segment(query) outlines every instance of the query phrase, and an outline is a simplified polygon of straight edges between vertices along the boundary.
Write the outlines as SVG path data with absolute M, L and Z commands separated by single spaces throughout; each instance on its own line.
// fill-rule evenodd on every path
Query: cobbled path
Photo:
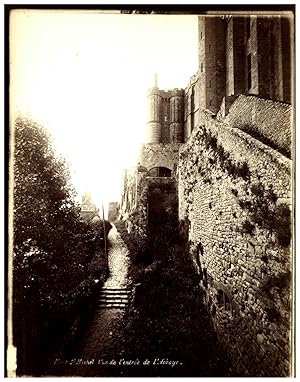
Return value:
M 128 255 L 128 251 L 115 226 L 114 225 L 109 234 L 108 238 L 111 243 L 111 247 L 109 251 L 108 257 L 108 261 L 109 265 L 110 275 L 105 284 L 103 288 L 127 288 L 127 274 L 129 262 Z
M 126 312 L 122 309 L 103 309 L 97 307 L 92 320 L 82 335 L 82 339 L 73 355 L 71 359 L 65 360 L 57 360 L 57 368 L 63 376 L 81 377 L 110 376 L 115 372 L 117 376 L 120 372 L 117 365 L 111 365 L 115 362 L 118 363 L 121 358 L 123 353 L 122 348 L 123 336 L 124 329 L 123 317 Z M 126 288 L 128 282 L 127 278 L 128 264 L 128 250 L 114 225 L 108 236 L 110 246 L 108 254 L 108 258 L 110 275 L 102 288 Z

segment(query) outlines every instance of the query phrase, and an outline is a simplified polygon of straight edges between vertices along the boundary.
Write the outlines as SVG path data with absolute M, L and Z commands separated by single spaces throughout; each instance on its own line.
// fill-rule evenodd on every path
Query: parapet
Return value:
M 155 95 L 161 96 L 163 98 L 170 98 L 176 96 L 184 96 L 184 89 L 180 88 L 176 88 L 168 90 L 163 90 L 154 87 L 147 90 L 147 94 L 148 96 Z

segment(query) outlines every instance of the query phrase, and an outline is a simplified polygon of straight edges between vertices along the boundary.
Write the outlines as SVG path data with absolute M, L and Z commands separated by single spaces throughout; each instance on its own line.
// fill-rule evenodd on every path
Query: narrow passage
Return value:
M 108 365 L 118 361 L 123 355 L 122 344 L 123 340 L 122 336 L 124 327 L 123 317 L 125 313 L 125 308 L 111 308 L 103 307 L 101 295 L 100 291 L 98 303 L 95 309 L 95 313 L 90 323 L 82 335 L 80 341 L 77 345 L 71 358 L 68 358 L 68 364 L 61 367 L 60 363 L 64 363 L 67 360 L 57 360 L 57 368 L 63 376 L 85 377 L 104 376 L 113 376 L 112 373 L 119 373 L 117 365 Z M 128 282 L 127 278 L 128 264 L 128 252 L 126 247 L 114 225 L 109 233 L 108 238 L 110 243 L 108 255 L 109 270 L 110 274 L 102 289 L 105 291 L 124 290 L 126 291 Z
M 178 298 L 173 298 L 161 290 L 162 296 L 155 295 L 151 296 L 152 287 L 156 290 L 155 285 L 160 283 L 161 278 L 166 277 L 163 271 L 157 274 L 158 280 L 152 275 L 152 283 L 146 283 L 148 289 L 144 290 L 145 304 L 151 304 L 158 309 L 155 315 L 152 308 L 152 315 L 143 311 L 143 307 L 135 307 L 128 312 L 126 308 L 104 307 L 103 305 L 113 303 L 112 298 L 108 297 L 103 302 L 103 294 L 109 295 L 116 292 L 118 296 L 113 298 L 121 301 L 128 290 L 130 284 L 128 278 L 129 257 L 127 248 L 114 226 L 109 235 L 110 246 L 108 255 L 110 275 L 99 294 L 93 317 L 83 332 L 71 357 L 65 365 L 56 365 L 56 373 L 52 374 L 58 376 L 87 377 L 129 377 L 162 376 L 171 377 L 180 376 L 217 377 L 230 375 L 225 359 L 225 355 L 218 349 L 216 337 L 209 316 L 200 300 L 193 297 L 184 300 L 178 305 Z M 192 275 L 185 271 L 180 276 L 177 268 L 178 275 L 169 275 L 171 285 L 178 276 L 183 280 Z M 181 263 L 180 269 L 184 268 Z

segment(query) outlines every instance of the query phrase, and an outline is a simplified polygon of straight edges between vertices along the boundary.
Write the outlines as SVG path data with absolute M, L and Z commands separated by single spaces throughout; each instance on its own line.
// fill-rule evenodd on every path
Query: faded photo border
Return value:
M 104 5 L 92 4 L 87 5 L 79 4 L 47 4 L 43 5 L 33 4 L 5 4 L 4 7 L 4 36 L 5 40 L 4 51 L 5 90 L 4 105 L 4 144 L 5 148 L 4 153 L 5 158 L 4 185 L 5 195 L 4 212 L 4 241 L 5 245 L 4 278 L 5 293 L 4 304 L 4 358 L 5 362 L 4 369 L 4 373 L 6 377 L 15 377 L 16 359 L 16 351 L 13 346 L 12 337 L 13 326 L 12 315 L 13 308 L 12 299 L 12 293 L 13 267 L 12 263 L 13 229 L 12 210 L 13 212 L 13 199 L 12 190 L 14 185 L 12 173 L 13 153 L 13 130 L 11 126 L 11 120 L 13 112 L 12 106 L 9 100 L 14 89 L 9 89 L 10 77 L 10 60 L 11 54 L 9 44 L 9 14 L 15 10 L 22 9 L 30 10 L 32 9 L 39 10 L 57 10 L 57 12 L 72 10 L 81 11 L 96 11 L 111 12 L 123 10 L 131 12 L 137 10 L 143 13 L 152 11 L 155 13 L 172 14 L 199 15 L 207 10 L 216 12 L 216 15 L 227 13 L 234 14 L 235 12 L 248 14 L 253 12 L 257 13 L 261 12 L 263 13 L 271 11 L 282 12 L 290 11 L 295 13 L 295 8 L 293 4 L 267 4 L 263 5 L 251 4 L 246 5 L 236 4 L 205 4 L 201 5 L 195 4 L 186 5 L 182 4 L 165 4 L 167 5 L 151 4 L 108 4 Z M 293 281 L 294 297 L 293 306 L 295 309 L 296 275 L 295 261 L 296 253 L 296 228 L 295 221 L 296 213 L 295 209 L 296 163 L 296 121 L 294 121 L 294 129 L 292 146 L 292 164 L 293 168 L 292 172 L 293 194 L 294 201 L 293 206 L 294 219 L 293 224 Z M 294 88 L 292 104 L 295 116 L 296 112 L 296 87 Z M 292 338 L 294 343 L 293 356 L 295 355 L 295 314 L 294 314 Z M 295 359 L 293 359 L 293 372 L 295 376 Z M 296 71 L 294 66 L 292 69 L 294 76 Z M 294 53 L 294 64 L 296 58 Z

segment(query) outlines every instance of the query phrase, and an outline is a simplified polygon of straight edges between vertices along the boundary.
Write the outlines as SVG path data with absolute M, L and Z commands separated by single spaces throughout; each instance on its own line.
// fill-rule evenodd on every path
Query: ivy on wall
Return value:
M 259 182 L 252 185 L 250 189 L 252 194 L 247 197 L 247 199 L 239 200 L 240 208 L 248 210 L 248 219 L 243 222 L 243 229 L 245 233 L 252 234 L 256 224 L 260 228 L 268 230 L 272 234 L 274 234 L 278 245 L 282 247 L 288 247 L 291 239 L 291 212 L 289 206 L 286 204 L 276 204 L 277 198 L 272 188 L 267 189 L 261 182 Z
M 278 245 L 282 247 L 288 247 L 291 239 L 291 212 L 288 204 L 276 204 L 277 197 L 272 188 L 266 188 L 260 181 L 251 186 L 246 198 L 238 198 L 238 202 L 241 208 L 248 211 L 248 215 L 242 224 L 240 232 L 253 235 L 256 227 L 268 230 L 272 234 L 274 234 Z M 209 166 L 217 166 L 234 179 L 240 178 L 250 184 L 251 178 L 251 174 L 247 161 L 237 162 L 230 158 L 230 154 L 218 141 L 217 137 L 212 134 L 209 130 L 202 126 L 194 138 L 199 147 L 198 153 L 202 154 L 204 150 L 208 153 L 208 157 L 207 162 Z M 199 160 L 199 156 L 193 156 L 188 150 L 181 153 L 181 160 L 188 160 L 192 163 L 190 173 L 187 173 L 188 180 L 185 192 L 191 192 L 197 180 L 190 175 L 197 169 L 205 184 L 213 184 L 210 172 L 204 170 L 206 166 Z M 238 190 L 232 189 L 231 191 L 234 196 L 238 197 Z

